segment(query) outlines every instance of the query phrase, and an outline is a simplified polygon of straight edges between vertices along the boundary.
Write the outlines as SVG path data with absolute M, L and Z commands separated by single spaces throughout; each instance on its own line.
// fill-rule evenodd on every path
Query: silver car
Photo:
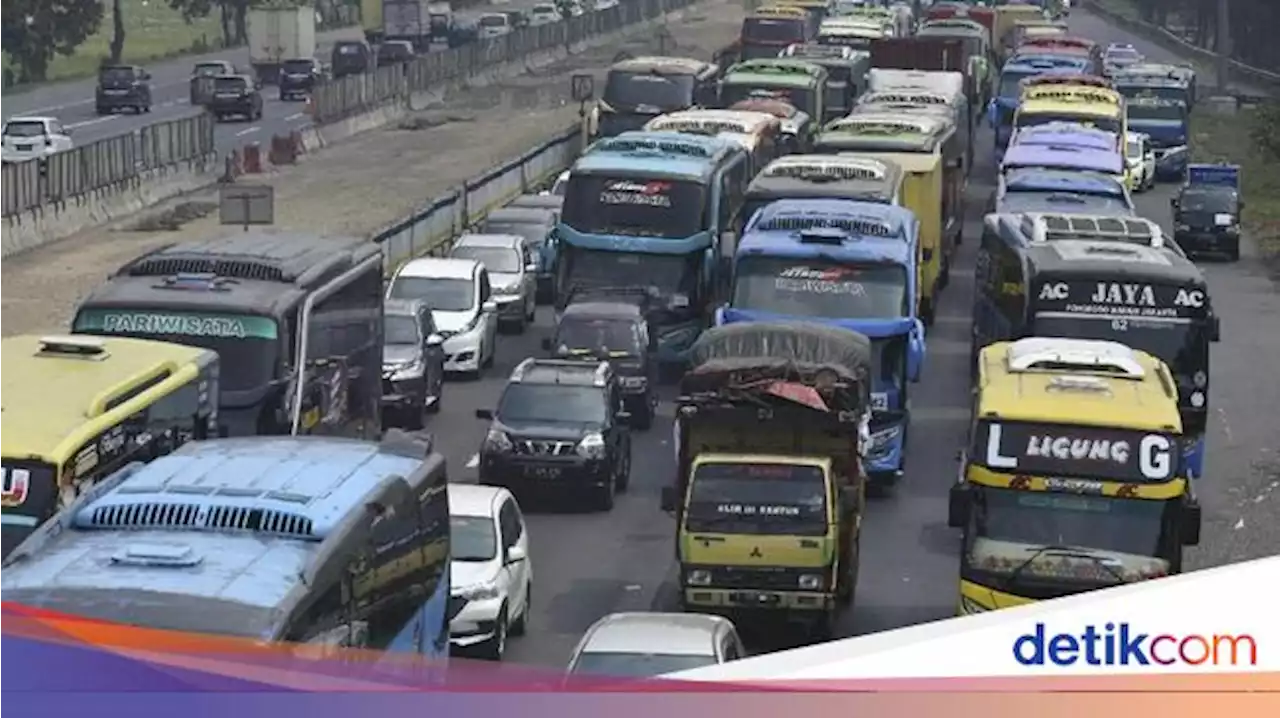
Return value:
M 641 613 L 614 613 L 600 619 L 588 629 L 579 643 L 568 666 L 569 675 L 584 674 L 629 678 L 646 678 L 728 662 L 746 657 L 744 647 L 732 622 L 725 618 L 706 614 L 645 612 Z
M 455 243 L 448 256 L 455 258 L 473 259 L 482 263 L 488 271 L 492 286 L 493 300 L 497 305 L 499 324 L 522 334 L 536 317 L 538 259 L 529 243 L 521 236 L 513 234 L 464 234 Z

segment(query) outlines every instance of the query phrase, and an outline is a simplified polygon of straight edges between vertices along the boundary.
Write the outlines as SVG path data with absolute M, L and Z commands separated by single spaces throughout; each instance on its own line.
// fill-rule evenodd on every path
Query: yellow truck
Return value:
M 1047 20 L 1044 12 L 1038 5 L 1010 5 L 1006 4 L 995 8 L 995 18 L 992 36 L 992 42 L 999 54 L 999 61 L 1002 65 L 1016 49 L 1016 44 L 1019 39 L 1014 31 L 1021 23 L 1042 22 Z
M 802 626 L 818 641 L 830 636 L 839 613 L 852 602 L 857 577 L 859 535 L 865 497 L 866 478 L 862 463 L 869 441 L 871 347 L 866 337 L 848 330 L 815 324 L 752 322 L 716 327 L 705 332 L 691 350 L 694 367 L 682 379 L 676 426 L 678 473 L 674 485 L 662 488 L 662 507 L 677 518 L 676 555 L 680 568 L 681 602 L 685 610 L 726 615 L 743 625 Z
M 1182 427 L 1177 402 L 1177 385 L 1167 366 L 1156 357 L 1115 342 L 1037 337 L 988 345 L 979 355 L 973 421 L 959 481 L 950 489 L 949 525 L 963 530 L 957 613 L 976 613 L 1179 573 L 1183 567 L 1183 548 L 1199 542 L 1201 512 L 1181 458 Z

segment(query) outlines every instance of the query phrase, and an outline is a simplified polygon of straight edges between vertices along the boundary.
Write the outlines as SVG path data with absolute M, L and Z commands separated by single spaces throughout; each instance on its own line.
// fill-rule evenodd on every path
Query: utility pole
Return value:
M 1217 0 L 1217 18 L 1216 22 L 1217 30 L 1216 49 L 1218 53 L 1217 68 L 1217 83 L 1219 92 L 1226 93 L 1229 83 L 1229 72 L 1232 50 L 1230 32 L 1230 21 L 1229 0 Z

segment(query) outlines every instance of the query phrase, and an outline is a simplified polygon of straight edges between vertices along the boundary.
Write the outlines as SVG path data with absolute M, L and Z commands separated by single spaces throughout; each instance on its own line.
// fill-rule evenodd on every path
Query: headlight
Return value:
M 1205 406 L 1206 399 L 1204 393 L 1200 391 L 1194 391 L 1190 396 L 1190 403 L 1192 407 L 1197 409 L 1202 408 Z
M 1178 232 L 1185 232 L 1190 230 L 1190 226 L 1186 224 L 1182 223 L 1177 223 L 1175 230 Z
M 630 376 L 621 378 L 621 383 L 623 387 L 633 389 L 644 389 L 647 385 L 647 378 L 643 376 Z
M 513 445 L 509 437 L 502 431 L 491 427 L 485 438 L 483 448 L 494 452 L 503 453 L 513 450 Z
M 605 455 L 606 444 L 604 438 L 600 433 L 593 432 L 586 435 L 579 443 L 576 450 L 579 455 L 585 458 L 592 459 L 603 459 Z
M 887 450 L 893 441 L 897 439 L 901 432 L 901 426 L 894 426 L 889 428 L 878 431 L 871 434 L 870 439 L 873 451 L 880 450 Z
M 967 615 L 981 613 L 991 610 L 966 596 L 961 596 L 960 606 L 962 615 Z
M 1197 371 L 1193 376 L 1193 383 L 1196 388 L 1203 389 L 1207 384 L 1208 379 L 1207 374 L 1203 371 Z
M 384 374 L 390 374 L 391 381 L 399 381 L 419 378 L 425 373 L 425 363 L 420 359 L 406 364 L 384 367 Z
M 798 587 L 802 590 L 809 590 L 814 591 L 822 589 L 824 581 L 822 575 L 812 574 L 799 575 L 798 582 Z
M 711 584 L 712 577 L 710 571 L 699 569 L 689 571 L 686 575 L 686 582 L 688 585 L 703 586 L 707 586 Z
M 498 587 L 493 584 L 481 584 L 455 590 L 452 595 L 474 601 L 486 600 L 498 598 L 500 594 Z

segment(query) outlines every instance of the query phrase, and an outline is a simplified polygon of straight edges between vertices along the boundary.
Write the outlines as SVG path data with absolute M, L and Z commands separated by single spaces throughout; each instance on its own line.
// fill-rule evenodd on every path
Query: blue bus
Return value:
M 571 168 L 558 231 L 557 308 L 561 310 L 572 301 L 576 291 L 616 287 L 646 287 L 649 291 L 649 323 L 654 330 L 659 362 L 668 367 L 683 365 L 686 352 L 709 322 L 732 250 L 749 175 L 749 156 L 740 143 L 722 138 L 666 132 L 627 132 L 595 143 Z
M 908 383 L 918 381 L 925 354 L 924 324 L 916 315 L 920 249 L 918 221 L 910 210 L 890 205 L 849 200 L 778 200 L 757 212 L 744 230 L 735 259 L 730 301 L 717 312 L 717 325 L 748 321 L 813 320 L 856 331 L 873 340 L 875 376 L 872 386 L 871 444 L 864 461 L 874 487 L 885 488 L 897 482 L 903 473 L 910 414 Z
M 1188 104 L 1184 100 L 1142 95 L 1126 97 L 1126 118 L 1128 131 L 1146 134 L 1149 138 L 1156 160 L 1155 177 L 1159 180 L 1178 180 L 1185 176 L 1190 158 L 1189 138 L 1190 134 L 1190 112 Z
M 1000 174 L 987 213 L 1010 214 L 1029 212 L 1064 212 L 1097 215 L 1136 216 L 1136 210 L 1129 192 L 1121 179 L 1103 172 L 1035 167 L 1010 169 Z
M 439 678 L 449 650 L 449 622 L 463 604 L 450 596 L 450 526 L 445 459 L 421 441 L 394 430 L 379 443 L 332 437 L 249 437 L 190 442 L 150 464 L 132 463 L 88 490 L 15 548 L 3 563 L 3 601 L 145 628 L 231 636 L 262 643 L 291 642 L 326 648 L 347 647 L 421 656 L 429 661 L 385 665 L 422 668 L 427 679 Z
M 995 134 L 994 148 L 995 161 L 998 165 L 1011 138 L 1014 119 L 1021 95 L 1023 80 L 1047 74 L 1070 74 L 1087 72 L 1089 60 L 1085 57 L 1043 55 L 1016 56 L 1007 61 L 1000 72 L 997 90 L 987 108 L 987 119 Z

